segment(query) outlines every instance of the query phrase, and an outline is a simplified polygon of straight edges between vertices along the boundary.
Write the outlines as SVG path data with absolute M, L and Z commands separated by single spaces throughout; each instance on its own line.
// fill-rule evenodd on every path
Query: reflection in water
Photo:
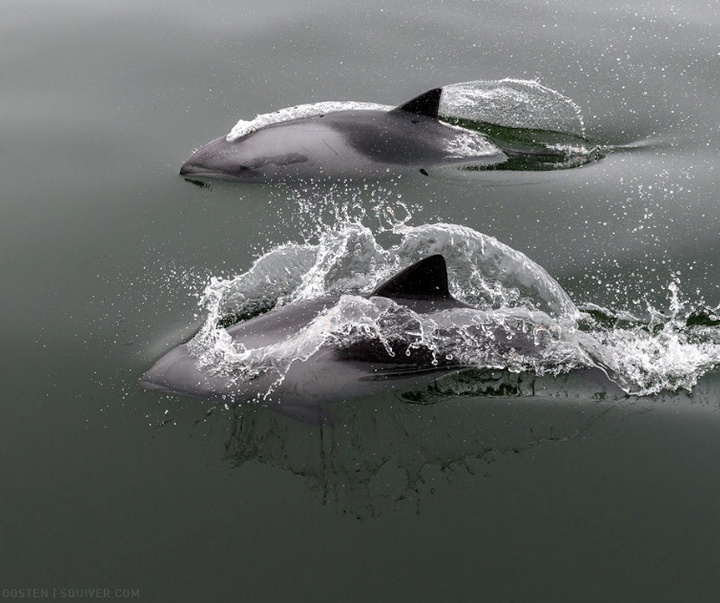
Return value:
M 628 396 L 597 370 L 555 377 L 538 377 L 525 373 L 471 370 L 449 374 L 424 387 L 393 394 L 334 404 L 331 411 L 341 419 L 337 423 L 313 427 L 277 414 L 260 405 L 235 405 L 232 409 L 230 436 L 226 444 L 226 456 L 236 467 L 253 460 L 303 477 L 307 485 L 323 503 L 360 518 L 374 517 L 409 505 L 420 513 L 423 498 L 445 487 L 461 487 L 464 479 L 476 480 L 489 475 L 490 464 L 553 442 L 562 445 L 586 434 L 600 421 L 621 422 L 627 413 L 650 412 L 664 405 L 689 411 L 691 406 L 718 408 L 720 397 L 720 374 L 706 375 L 692 394 L 684 392 L 643 397 Z
M 360 518 L 376 516 L 395 509 L 399 505 L 413 505 L 419 511 L 422 498 L 464 475 L 476 480 L 488 471 L 488 465 L 502 457 L 521 453 L 546 442 L 562 442 L 578 437 L 618 404 L 630 399 L 599 373 L 574 374 L 556 378 L 538 378 L 530 375 L 496 371 L 464 371 L 445 376 L 422 388 L 350 402 L 338 402 L 332 406 L 332 413 L 340 419 L 332 424 L 312 427 L 277 414 L 259 405 L 238 404 L 233 408 L 231 434 L 226 446 L 227 456 L 237 467 L 252 459 L 302 477 L 323 502 Z

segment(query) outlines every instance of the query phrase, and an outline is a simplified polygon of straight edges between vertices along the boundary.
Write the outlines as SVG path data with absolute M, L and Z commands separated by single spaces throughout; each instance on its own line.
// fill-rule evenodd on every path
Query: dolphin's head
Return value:
M 290 152 L 269 155 L 267 146 L 262 141 L 263 136 L 257 136 L 253 133 L 237 140 L 230 141 L 224 136 L 216 139 L 197 150 L 182 165 L 179 174 L 186 177 L 209 178 L 245 182 L 261 182 L 274 180 L 277 173 L 294 164 L 306 162 L 308 158 L 302 154 Z
M 203 177 L 246 181 L 252 179 L 250 166 L 246 165 L 242 145 L 237 142 L 229 142 L 224 136 L 211 141 L 194 152 L 182 165 L 179 172 L 181 176 L 203 178 Z

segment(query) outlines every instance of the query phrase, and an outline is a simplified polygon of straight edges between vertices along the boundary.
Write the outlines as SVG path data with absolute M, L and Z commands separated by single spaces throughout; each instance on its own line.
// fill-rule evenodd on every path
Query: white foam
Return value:
M 631 326 L 617 326 L 608 330 L 600 328 L 594 331 L 593 335 L 596 342 L 595 353 L 598 364 L 627 392 L 638 395 L 651 395 L 665 390 L 672 391 L 680 389 L 691 390 L 702 375 L 720 366 L 720 330 L 712 327 L 687 327 L 685 304 L 681 299 L 678 285 L 672 281 L 668 286 L 671 313 L 667 316 L 653 308 L 649 308 L 651 317 L 649 321 L 642 321 L 632 316 Z
M 481 80 L 448 85 L 443 87 L 440 106 L 441 115 L 489 123 L 505 127 L 533 129 L 560 132 L 584 136 L 585 129 L 580 109 L 572 100 L 556 91 L 542 85 L 536 81 L 507 78 L 499 80 Z
M 489 142 L 485 136 L 479 133 L 456 126 L 445 125 L 456 130 L 457 135 L 450 139 L 445 148 L 449 159 L 458 159 L 491 156 L 498 154 L 500 151 L 496 146 Z
M 263 127 L 296 119 L 311 117 L 334 112 L 355 110 L 378 111 L 391 111 L 391 106 L 374 103 L 350 101 L 324 101 L 319 103 L 306 104 L 285 108 L 266 114 L 259 114 L 252 120 L 239 120 L 226 137 L 227 142 L 233 142 Z

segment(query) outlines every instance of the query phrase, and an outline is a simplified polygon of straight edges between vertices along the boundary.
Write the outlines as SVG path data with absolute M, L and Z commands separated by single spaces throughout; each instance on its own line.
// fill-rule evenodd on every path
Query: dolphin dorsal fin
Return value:
M 403 104 L 393 109 L 391 112 L 403 112 L 415 114 L 435 119 L 438 118 L 439 105 L 442 92 L 442 88 L 436 88 L 422 94 Z
M 451 299 L 448 287 L 448 280 L 446 262 L 442 255 L 437 254 L 428 257 L 415 263 L 399 272 L 376 288 L 370 295 L 393 298 Z

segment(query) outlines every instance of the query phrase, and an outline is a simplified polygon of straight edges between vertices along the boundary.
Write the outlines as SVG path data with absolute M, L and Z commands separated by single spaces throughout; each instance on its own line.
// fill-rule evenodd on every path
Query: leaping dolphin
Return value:
M 237 139 L 230 135 L 217 138 L 193 153 L 180 169 L 180 174 L 189 179 L 213 178 L 241 182 L 267 183 L 324 179 L 351 179 L 387 177 L 410 171 L 426 173 L 430 169 L 446 166 L 487 166 L 504 162 L 508 157 L 479 133 L 438 121 L 438 112 L 442 88 L 435 88 L 391 110 L 367 109 L 338 110 L 282 121 L 254 129 Z
M 282 414 L 311 423 L 323 422 L 330 416 L 322 407 L 329 402 L 371 396 L 384 391 L 407 388 L 434 380 L 443 372 L 464 368 L 452 359 L 437 356 L 427 347 L 413 345 L 412 335 L 402 322 L 389 326 L 383 336 L 341 340 L 322 346 L 306 358 L 293 361 L 284 376 L 272 370 L 247 378 L 227 371 L 218 373 L 201 368 L 189 345 L 183 344 L 168 352 L 142 377 L 140 384 L 142 388 L 203 398 L 236 401 L 257 400 Z M 431 314 L 454 309 L 471 307 L 456 299 L 449 293 L 446 263 L 443 255 L 433 255 L 407 267 L 363 297 L 367 300 L 387 298 L 399 306 L 417 314 Z M 292 303 L 229 327 L 227 332 L 235 349 L 254 350 L 280 345 L 297 335 L 304 336 L 307 326 L 338 303 L 340 297 L 326 297 L 318 299 Z M 517 333 L 509 334 L 498 328 L 490 336 L 497 347 L 505 345 L 518 349 L 534 347 L 532 340 Z

